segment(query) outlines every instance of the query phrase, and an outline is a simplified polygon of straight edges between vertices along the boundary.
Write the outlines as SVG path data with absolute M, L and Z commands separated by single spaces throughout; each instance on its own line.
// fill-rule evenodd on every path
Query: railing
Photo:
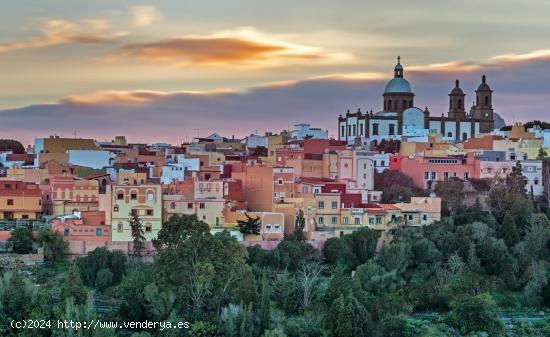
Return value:
M 12 230 L 16 228 L 27 228 L 35 230 L 38 229 L 42 229 L 46 228 L 48 229 L 51 227 L 49 223 L 45 221 L 39 220 L 7 220 L 3 219 L 5 220 L 0 220 L 0 230 Z

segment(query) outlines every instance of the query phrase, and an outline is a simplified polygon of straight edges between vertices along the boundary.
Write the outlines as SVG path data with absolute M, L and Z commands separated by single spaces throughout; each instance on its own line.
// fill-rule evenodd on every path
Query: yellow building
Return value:
M 146 183 L 147 181 L 147 173 L 145 172 L 123 171 L 121 169 L 117 174 L 117 184 L 120 185 L 138 185 L 138 184 L 142 185 Z
M 69 150 L 100 150 L 93 139 L 73 138 L 62 138 L 58 136 L 51 136 L 48 138 L 41 138 L 35 139 L 35 153 L 65 153 Z
M 0 219 L 5 220 L 14 220 L 37 219 L 40 215 L 42 211 L 42 193 L 37 184 L 25 183 L 21 181 L 14 181 L 4 180 L 0 182 Z
M 56 216 L 70 214 L 76 211 L 97 211 L 99 203 L 99 182 L 96 180 L 88 180 L 71 176 L 59 176 L 55 175 L 50 177 L 50 181 L 49 188 L 45 195 L 44 205 L 46 213 Z
M 130 221 L 133 213 L 138 215 L 142 222 L 145 237 L 148 242 L 157 237 L 158 233 L 162 227 L 162 194 L 160 185 L 112 185 L 112 210 L 111 215 L 112 237 L 112 241 L 122 241 L 126 242 L 133 241 L 131 233 Z

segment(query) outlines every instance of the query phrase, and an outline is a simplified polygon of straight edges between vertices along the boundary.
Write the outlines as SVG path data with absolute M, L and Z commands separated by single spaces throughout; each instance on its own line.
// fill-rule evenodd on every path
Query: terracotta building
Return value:
M 27 183 L 20 181 L 1 180 L 0 183 L 0 219 L 9 220 L 35 219 L 39 218 L 42 211 L 42 193 L 37 184 Z

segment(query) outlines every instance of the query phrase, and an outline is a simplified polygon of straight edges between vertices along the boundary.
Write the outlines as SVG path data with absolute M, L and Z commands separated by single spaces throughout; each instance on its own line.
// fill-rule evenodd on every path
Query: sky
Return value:
M 293 124 L 306 122 L 335 134 L 338 115 L 349 110 L 381 110 L 383 86 L 393 75 L 393 68 L 399 54 L 415 95 L 415 104 L 437 116 L 447 112 L 448 94 L 457 78 L 470 101 L 483 73 L 494 92 L 494 109 L 508 122 L 550 118 L 547 102 L 550 96 L 550 2 L 546 0 L 459 0 L 439 1 L 305 0 L 299 1 L 159 0 L 155 1 L 105 0 L 83 1 L 59 0 L 37 0 L 15 1 L 0 0 L 0 138 L 16 138 L 29 145 L 35 137 L 46 137 L 53 134 L 111 140 L 116 135 L 125 135 L 132 142 L 169 142 L 175 144 L 214 132 L 237 137 L 292 128 Z

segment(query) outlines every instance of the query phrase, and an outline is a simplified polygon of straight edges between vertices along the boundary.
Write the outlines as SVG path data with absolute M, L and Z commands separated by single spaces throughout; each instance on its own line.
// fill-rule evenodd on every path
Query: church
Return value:
M 404 77 L 404 69 L 398 56 L 398 62 L 394 69 L 394 77 L 386 84 L 383 95 L 383 110 L 375 113 L 358 111 L 354 113 L 347 112 L 345 116 L 340 115 L 338 119 L 338 139 L 349 144 L 361 144 L 365 145 L 371 142 L 376 145 L 383 139 L 390 139 L 401 140 L 421 137 L 425 138 L 429 134 L 440 134 L 444 139 L 454 141 L 463 141 L 483 133 L 490 133 L 494 128 L 494 114 L 492 106 L 492 90 L 486 82 L 486 76 L 482 75 L 482 82 L 475 91 L 476 97 L 475 102 L 467 114 L 465 107 L 465 95 L 457 79 L 454 87 L 449 94 L 449 109 L 447 115 L 431 116 L 427 108 L 423 110 L 414 105 L 414 94 L 410 84 Z

